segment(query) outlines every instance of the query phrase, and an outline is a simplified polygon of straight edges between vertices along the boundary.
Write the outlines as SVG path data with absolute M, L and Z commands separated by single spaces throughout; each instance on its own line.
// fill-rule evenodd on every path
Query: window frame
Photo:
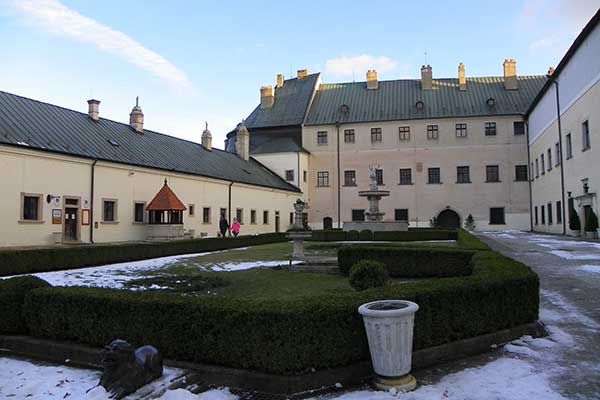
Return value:
M 562 203 L 559 199 L 559 201 L 556 201 L 556 223 L 557 225 L 561 225 L 563 223 L 562 218 Z
M 552 149 L 548 147 L 547 154 L 548 167 L 547 170 L 548 172 L 552 170 Z
M 354 222 L 364 222 L 365 220 L 365 209 L 352 209 L 351 212 L 351 221 Z M 359 211 L 362 215 L 362 219 L 356 219 L 355 216 Z
M 211 224 L 212 219 L 211 208 L 212 207 L 203 207 L 202 210 L 202 223 L 205 224 Z
M 20 206 L 19 223 L 44 223 L 43 212 L 43 194 L 39 193 L 31 193 L 21 192 L 20 197 Z M 25 219 L 25 198 L 36 198 L 37 200 L 36 219 Z
M 244 209 L 239 207 L 237 209 L 236 207 L 236 212 L 235 216 L 240 225 L 244 225 Z M 229 222 L 232 223 L 232 222 L 233 221 Z
M 372 144 L 377 143 L 382 143 L 382 128 L 378 127 L 373 127 L 375 128 L 371 128 L 371 142 Z
M 263 225 L 269 225 L 269 210 L 263 210 Z
M 513 135 L 516 136 L 520 136 L 525 135 L 525 122 L 523 121 L 513 121 Z M 517 129 L 517 126 L 519 126 L 519 129 Z
M 118 199 L 110 198 L 102 198 L 101 202 L 102 206 L 101 213 L 101 223 L 106 224 L 116 224 L 119 222 L 118 215 Z M 114 203 L 113 210 L 113 219 L 111 220 L 107 220 L 106 217 L 106 208 L 105 203 L 107 203 L 110 202 Z
M 500 177 L 499 169 L 499 165 L 495 164 L 493 165 L 486 165 L 486 183 L 496 183 L 501 182 Z M 495 179 L 493 179 L 494 177 L 494 173 L 495 175 Z M 492 179 L 489 178 L 491 177 Z
M 344 143 L 355 143 L 355 130 L 353 129 L 345 129 L 344 132 Z
M 399 185 L 413 185 L 412 172 L 412 168 L 400 168 L 399 171 Z M 406 178 L 408 178 L 408 182 L 407 183 Z M 404 177 L 403 175 L 404 172 Z
M 324 146 L 328 145 L 328 132 L 326 131 L 317 131 L 317 145 L 320 146 Z
M 411 133 L 410 130 L 410 126 L 399 126 L 398 131 L 398 135 L 399 141 L 410 141 L 410 137 Z
M 590 149 L 591 147 L 589 123 L 589 119 L 585 119 L 581 124 L 582 128 L 582 151 L 586 151 Z
M 427 139 L 430 140 L 438 140 L 439 138 L 439 125 L 435 124 L 429 124 L 431 125 L 427 125 L 426 129 L 427 133 Z
M 489 121 L 491 122 L 485 122 L 484 125 L 484 136 L 496 136 L 497 134 L 497 123 L 495 122 Z
M 459 184 L 467 184 L 471 183 L 470 174 L 470 166 L 457 166 L 456 169 L 456 183 Z M 465 176 L 464 170 L 462 172 L 458 169 L 461 169 L 466 169 L 466 180 L 462 179 L 460 179 L 461 176 Z
M 349 187 L 353 187 L 357 186 L 356 179 L 356 171 L 354 170 L 344 170 L 344 185 L 342 186 Z M 350 177 L 351 179 L 348 178 Z
M 285 170 L 285 180 L 288 182 L 293 182 L 295 179 L 295 170 L 293 169 L 289 170 Z M 290 178 L 291 176 L 291 180 Z
M 147 213 L 145 209 L 146 205 L 146 201 L 134 201 L 133 218 L 133 223 L 136 224 L 143 224 L 147 223 Z M 142 220 L 137 220 L 137 208 L 138 204 L 142 206 Z
M 256 225 L 257 223 L 257 216 L 256 209 L 251 209 L 250 212 L 250 224 L 252 225 Z
M 384 176 L 383 169 L 380 168 L 375 170 L 376 179 L 377 183 L 377 186 L 385 186 L 384 181 Z
M 538 212 L 538 206 L 534 206 L 534 225 L 539 225 Z
M 570 131 L 565 137 L 566 139 L 566 159 L 568 160 L 572 158 L 573 157 L 572 144 L 572 136 Z
M 408 222 L 409 220 L 409 210 L 408 208 L 405 208 L 401 209 L 394 209 L 394 221 L 404 221 Z M 398 218 L 398 217 L 400 213 L 405 213 L 406 215 L 406 219 L 404 219 Z
M 545 155 L 542 153 L 540 156 L 540 173 L 541 175 L 545 175 L 546 170 L 545 167 Z
M 505 207 L 490 207 L 489 212 L 489 225 L 506 225 L 506 220 Z M 494 217 L 493 212 L 495 210 L 500 210 L 502 211 L 501 216 L 501 222 L 495 222 L 493 221 Z
M 441 168 L 439 167 L 428 167 L 428 180 L 427 184 L 442 184 L 441 177 Z M 434 171 L 437 170 L 437 181 L 432 181 L 431 179 L 433 170 Z
M 330 186 L 329 175 L 329 171 L 317 171 L 317 187 L 328 187 Z
M 467 129 L 467 124 L 465 123 L 456 123 L 455 126 L 455 131 L 456 137 L 462 138 L 467 137 L 468 134 Z
M 529 173 L 527 164 L 518 164 L 520 165 L 515 165 L 515 182 L 529 181 Z M 525 178 L 523 179 L 518 179 L 520 178 Z M 524 171 L 524 176 L 523 173 L 523 169 Z M 521 177 L 520 175 L 521 172 Z
M 548 225 L 553 225 L 553 207 L 551 202 L 548 202 L 547 205 L 547 217 Z
M 193 203 L 189 203 L 188 206 L 188 216 L 191 217 L 195 217 L 195 204 Z
M 560 166 L 561 162 L 561 153 L 560 142 L 556 142 L 555 145 L 555 167 Z

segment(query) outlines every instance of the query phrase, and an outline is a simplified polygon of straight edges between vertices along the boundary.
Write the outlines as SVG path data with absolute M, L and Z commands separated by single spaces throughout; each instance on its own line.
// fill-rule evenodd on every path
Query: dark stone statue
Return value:
M 103 349 L 101 363 L 103 368 L 103 372 L 99 384 L 105 388 L 111 399 L 120 399 L 134 392 L 141 387 L 161 377 L 163 372 L 163 360 L 161 355 L 158 350 L 151 346 L 143 346 L 135 350 L 132 345 L 125 341 L 117 339 L 113 341 Z

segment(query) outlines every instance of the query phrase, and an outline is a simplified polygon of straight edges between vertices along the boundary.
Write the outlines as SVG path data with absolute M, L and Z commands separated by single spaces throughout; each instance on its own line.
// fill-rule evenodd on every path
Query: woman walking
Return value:
M 225 214 L 221 214 L 220 220 L 219 223 L 219 227 L 221 235 L 221 237 L 225 238 L 226 236 L 226 234 L 229 228 L 229 224 L 226 218 L 225 219 Z
M 236 217 L 233 219 L 233 223 L 231 229 L 231 230 L 234 236 L 235 237 L 237 237 L 239 235 L 240 229 L 241 227 L 239 222 Z

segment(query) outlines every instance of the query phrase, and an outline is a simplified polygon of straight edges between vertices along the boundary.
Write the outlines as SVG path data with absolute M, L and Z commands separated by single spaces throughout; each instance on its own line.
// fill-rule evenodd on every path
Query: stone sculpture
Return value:
M 155 347 L 151 346 L 143 346 L 135 350 L 132 345 L 125 341 L 117 339 L 113 341 L 103 349 L 101 363 L 103 370 L 99 385 L 104 387 L 108 393 L 111 399 L 120 399 L 134 392 L 141 387 L 161 377 L 163 372 L 163 360 L 161 355 Z

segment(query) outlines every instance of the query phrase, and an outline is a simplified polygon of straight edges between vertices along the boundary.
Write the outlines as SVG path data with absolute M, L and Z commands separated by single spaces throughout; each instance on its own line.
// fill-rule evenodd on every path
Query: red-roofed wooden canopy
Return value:
M 146 210 L 151 211 L 183 211 L 187 209 L 185 206 L 176 195 L 170 188 L 167 183 L 166 178 L 163 186 L 146 208 Z

